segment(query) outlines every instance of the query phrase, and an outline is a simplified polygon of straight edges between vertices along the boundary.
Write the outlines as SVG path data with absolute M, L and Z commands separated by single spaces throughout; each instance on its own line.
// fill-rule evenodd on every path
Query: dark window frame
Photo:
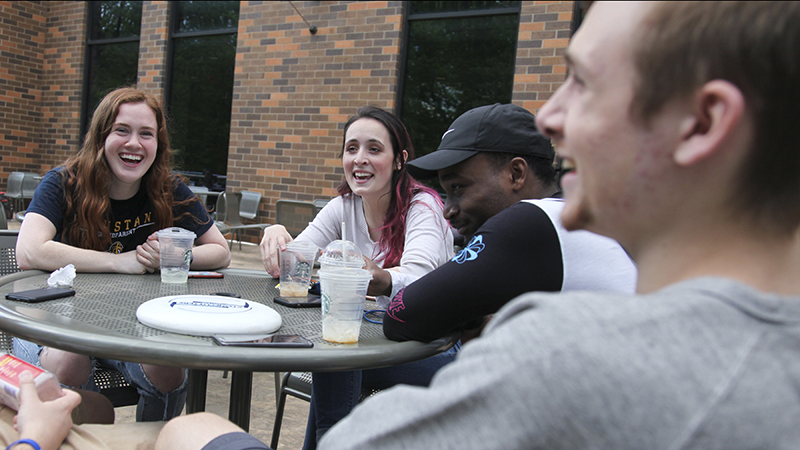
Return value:
M 179 2 L 171 0 L 169 3 L 169 14 L 166 59 L 164 70 L 163 106 L 168 120 L 172 119 L 171 100 L 171 94 L 173 87 L 174 79 L 175 49 L 177 41 L 181 39 L 204 37 L 225 36 L 227 35 L 236 36 L 238 42 L 238 26 L 230 28 L 221 28 L 209 30 L 179 32 L 179 16 L 178 12 Z M 223 183 L 224 189 L 227 177 L 227 173 L 218 174 L 213 175 Z M 188 177 L 201 175 L 184 170 L 182 172 Z M 239 9 L 239 16 L 236 21 L 241 20 L 241 9 Z M 235 77 L 233 88 L 235 91 Z M 171 128 L 170 135 L 174 131 Z
M 95 10 L 92 6 L 98 2 L 90 1 L 85 2 L 86 11 L 85 16 L 86 20 L 85 33 L 83 75 L 81 97 L 81 103 L 79 129 L 79 143 L 82 146 L 88 126 L 88 122 L 94 111 L 89 109 L 91 108 L 89 95 L 92 70 L 92 63 L 91 58 L 93 47 L 103 45 L 136 42 L 141 42 L 141 30 L 139 35 L 128 37 L 100 39 L 92 39 L 92 34 Z
M 521 3 L 517 6 L 488 9 L 430 13 L 410 13 L 410 1 L 403 1 L 403 31 L 401 39 L 400 54 L 400 62 L 398 72 L 398 85 L 395 100 L 395 114 L 399 117 L 403 117 L 403 97 L 404 99 L 406 73 L 408 61 L 408 52 L 410 25 L 411 21 L 450 19 L 456 18 L 477 17 L 508 15 L 517 15 L 518 21 L 521 16 Z M 513 97 L 513 82 L 508 96 Z M 514 53 L 513 67 L 516 67 L 516 51 Z
M 165 110 L 169 116 L 170 110 L 171 90 L 173 82 L 172 78 L 173 74 L 175 43 L 177 39 L 198 37 L 202 37 L 226 35 L 238 35 L 238 28 L 229 28 L 212 30 L 181 32 L 177 32 L 178 26 L 177 1 L 169 1 L 169 19 L 167 49 L 164 77 L 165 81 L 163 102 Z

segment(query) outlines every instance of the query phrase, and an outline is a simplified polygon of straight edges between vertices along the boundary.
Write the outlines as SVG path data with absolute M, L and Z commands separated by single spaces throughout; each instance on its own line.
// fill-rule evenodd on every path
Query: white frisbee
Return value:
M 136 318 L 145 325 L 165 331 L 196 336 L 211 336 L 217 334 L 267 334 L 275 332 L 281 327 L 282 321 L 280 315 L 273 309 L 265 305 L 245 299 L 208 295 L 176 295 L 152 299 L 137 307 Z

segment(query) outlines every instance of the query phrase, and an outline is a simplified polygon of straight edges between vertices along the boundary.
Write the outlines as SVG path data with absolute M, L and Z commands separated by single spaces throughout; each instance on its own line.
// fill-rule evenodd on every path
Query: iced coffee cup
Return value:
M 342 267 L 359 269 L 364 268 L 365 262 L 362 255 L 353 242 L 345 240 L 336 240 L 327 245 L 319 259 L 321 269 L 336 268 Z
M 322 297 L 322 336 L 324 340 L 333 343 L 348 344 L 358 342 L 367 290 L 372 277 L 369 271 L 362 269 L 339 267 L 329 267 L 318 272 Z
M 318 247 L 312 243 L 308 242 L 295 242 L 287 243 L 286 250 L 280 251 L 280 295 L 283 297 L 306 297 L 308 293 L 311 278 L 311 274 L 318 251 Z
M 187 283 L 189 270 L 192 257 L 191 253 L 196 234 L 188 230 L 178 227 L 171 227 L 157 232 L 159 244 L 161 279 L 162 283 Z

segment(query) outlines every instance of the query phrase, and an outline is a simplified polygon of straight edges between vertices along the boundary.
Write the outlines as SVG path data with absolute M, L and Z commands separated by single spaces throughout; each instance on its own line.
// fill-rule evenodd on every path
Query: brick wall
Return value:
M 42 163 L 42 172 L 63 162 L 68 156 L 77 151 L 80 140 L 79 131 L 85 43 L 86 3 L 69 1 L 41 2 L 48 7 L 45 46 L 44 70 L 42 75 L 41 136 L 40 148 L 44 156 Z
M 39 171 L 41 165 L 40 148 L 39 143 L 41 134 L 40 123 L 41 119 L 42 77 L 44 62 L 44 46 L 46 31 L 46 9 L 41 3 L 23 2 L 0 2 L 0 177 L 3 181 L 0 190 L 5 190 L 5 180 L 12 171 Z
M 138 88 L 154 94 L 163 100 L 163 96 L 166 82 L 165 72 L 167 60 L 168 24 L 169 2 L 165 1 L 144 1 L 141 27 L 137 84 Z
M 228 186 L 235 189 L 260 190 L 265 200 L 261 203 L 262 217 L 274 220 L 274 202 L 279 199 L 311 200 L 323 196 L 336 196 L 335 187 L 343 176 L 338 154 L 341 148 L 343 123 L 362 105 L 369 104 L 390 109 L 394 107 L 402 23 L 402 2 L 294 2 L 306 19 L 319 29 L 314 36 L 288 2 L 241 2 L 228 167 Z
M 566 74 L 566 67 L 563 58 L 570 36 L 570 29 L 573 16 L 573 2 L 543 1 L 523 2 L 520 19 L 515 77 L 512 101 L 536 114 L 538 110 L 563 82 Z

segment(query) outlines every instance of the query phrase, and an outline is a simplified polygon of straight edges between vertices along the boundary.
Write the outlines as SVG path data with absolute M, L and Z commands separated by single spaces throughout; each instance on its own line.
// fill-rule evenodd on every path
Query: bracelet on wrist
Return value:
M 27 444 L 33 448 L 35 450 L 42 450 L 38 443 L 31 439 L 19 439 L 9 444 L 6 448 L 6 450 L 10 450 L 15 446 L 19 444 Z

